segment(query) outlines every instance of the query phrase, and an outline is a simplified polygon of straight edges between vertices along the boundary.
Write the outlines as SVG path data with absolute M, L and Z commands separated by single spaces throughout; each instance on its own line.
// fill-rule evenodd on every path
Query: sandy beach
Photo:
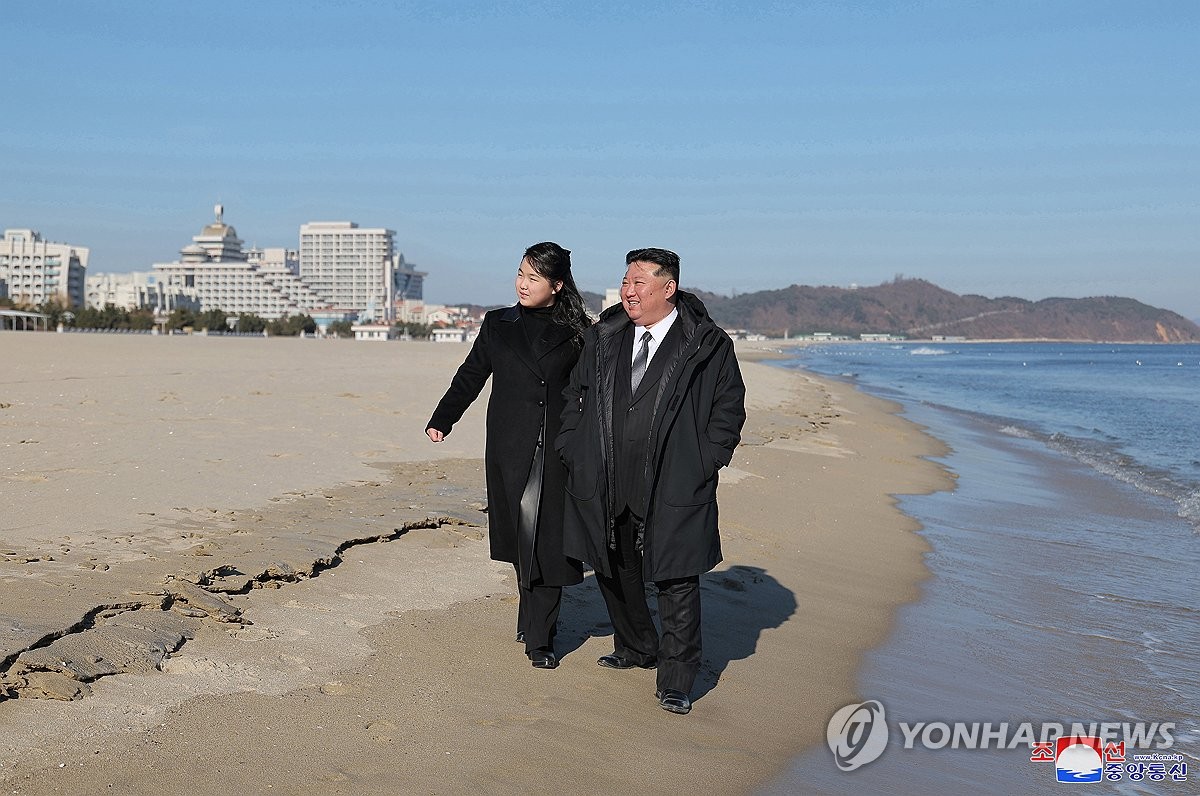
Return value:
M 594 659 L 611 651 L 611 632 L 593 577 L 566 591 L 558 644 L 562 665 L 555 671 L 534 671 L 513 638 L 516 596 L 511 566 L 488 560 L 483 475 L 483 396 L 441 446 L 425 439 L 423 425 L 468 348 L 463 344 L 0 333 L 0 759 L 0 784 L 11 793 L 510 793 L 545 790 L 747 793 L 774 778 L 801 749 L 823 742 L 827 719 L 857 696 L 854 679 L 864 653 L 885 638 L 896 608 L 919 594 L 925 545 L 891 496 L 949 488 L 950 476 L 923 457 L 942 454 L 940 445 L 886 404 L 840 384 L 756 361 L 771 355 L 763 343 L 738 348 L 748 392 L 748 426 L 719 492 L 725 562 L 703 579 L 705 664 L 688 717 L 658 708 L 652 671 L 606 671 Z

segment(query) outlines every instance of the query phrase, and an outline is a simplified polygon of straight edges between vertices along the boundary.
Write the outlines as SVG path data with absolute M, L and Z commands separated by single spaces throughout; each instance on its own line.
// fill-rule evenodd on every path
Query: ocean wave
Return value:
M 1086 630 L 1064 627 L 1056 625 L 1029 621 L 1005 614 L 997 613 L 996 617 L 1016 625 L 1046 632 L 1083 638 L 1094 639 L 1144 650 L 1144 644 L 1125 638 Z
M 1189 606 L 1152 600 L 1146 600 L 1128 596 L 1102 592 L 1093 595 L 1096 599 L 1107 602 L 1111 602 L 1149 610 L 1160 613 L 1175 613 L 1185 616 L 1194 615 L 1198 612 Z
M 1178 515 L 1192 526 L 1194 531 L 1200 532 L 1200 488 L 1195 484 L 1180 483 L 1171 473 L 1146 466 L 1108 445 L 1094 441 L 1076 438 L 1059 432 L 1040 438 L 1049 448 L 1070 456 L 1098 472 L 1127 484 L 1144 493 L 1169 499 L 1176 504 Z
M 1000 433 L 1010 436 L 1023 439 L 1034 439 L 1035 435 L 1028 430 L 1012 425 L 1005 425 L 999 429 Z
M 911 350 L 909 353 L 915 356 L 936 356 L 952 354 L 953 352 L 949 350 L 922 346 Z

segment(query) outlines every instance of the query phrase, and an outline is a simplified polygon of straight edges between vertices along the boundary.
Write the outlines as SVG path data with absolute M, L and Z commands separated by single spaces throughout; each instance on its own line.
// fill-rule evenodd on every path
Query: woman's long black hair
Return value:
M 537 273 L 553 283 L 562 281 L 562 288 L 558 291 L 551 315 L 552 321 L 573 329 L 578 336 L 591 325 L 584 301 L 575 284 L 571 270 L 570 251 L 553 242 L 543 242 L 530 246 L 524 253 L 523 260 L 528 262 Z

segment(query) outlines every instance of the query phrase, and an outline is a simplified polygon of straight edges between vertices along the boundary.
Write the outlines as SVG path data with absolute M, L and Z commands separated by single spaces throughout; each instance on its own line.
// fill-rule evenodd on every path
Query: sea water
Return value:
M 849 772 L 840 770 L 827 746 L 808 750 L 765 793 L 1054 793 L 1060 789 L 1055 761 L 1031 761 L 1030 746 L 1008 749 L 925 748 L 920 740 L 906 750 L 898 722 L 1009 724 L 1011 734 L 1021 724 L 1170 723 L 1173 745 L 1161 752 L 1182 755 L 1188 781 L 1158 776 L 1158 769 L 1105 770 L 1122 776 L 1082 787 L 1092 792 L 1175 794 L 1200 792 L 1200 460 L 1200 346 L 1015 343 L 851 344 L 806 347 L 788 365 L 849 381 L 864 391 L 900 402 L 905 414 L 951 447 L 941 462 L 958 477 L 954 491 L 902 498 L 900 508 L 921 522 L 932 549 L 925 561 L 932 574 L 917 602 L 900 609 L 892 634 L 882 647 L 868 654 L 859 677 L 860 694 L 883 705 L 890 734 L 882 756 Z

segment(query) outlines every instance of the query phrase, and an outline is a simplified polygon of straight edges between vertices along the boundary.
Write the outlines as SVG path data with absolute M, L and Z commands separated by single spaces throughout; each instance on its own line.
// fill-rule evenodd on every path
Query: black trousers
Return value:
M 689 695 L 699 671 L 702 656 L 701 637 L 701 609 L 699 577 L 695 576 L 656 582 L 658 610 L 662 633 L 657 632 L 647 604 L 641 554 L 635 549 L 636 517 L 626 509 L 616 521 L 616 550 L 609 550 L 609 561 L 613 577 L 597 574 L 597 580 L 614 628 L 614 653 L 644 667 L 657 661 L 657 689 L 676 689 Z
M 521 585 L 518 572 L 517 581 L 519 596 L 517 631 L 524 632 L 526 653 L 539 649 L 552 650 L 561 603 L 562 588 L 558 586 L 532 585 L 527 588 Z

